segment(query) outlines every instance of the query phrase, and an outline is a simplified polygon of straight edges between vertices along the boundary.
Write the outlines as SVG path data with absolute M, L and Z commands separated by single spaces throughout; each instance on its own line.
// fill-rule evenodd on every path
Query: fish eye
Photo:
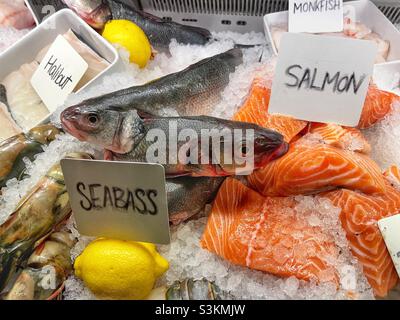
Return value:
M 99 119 L 97 115 L 98 114 L 90 113 L 88 116 L 88 120 L 91 124 L 95 124 L 97 123 Z
M 246 146 L 242 146 L 242 151 L 241 149 L 242 153 L 242 154 L 246 155 L 249 151 L 249 148 Z

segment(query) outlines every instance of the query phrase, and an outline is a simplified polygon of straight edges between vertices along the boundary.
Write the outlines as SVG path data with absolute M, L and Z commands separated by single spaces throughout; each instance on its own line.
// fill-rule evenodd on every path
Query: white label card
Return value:
M 165 176 L 164 169 L 161 165 L 155 164 L 72 159 L 62 159 L 61 164 L 73 213 L 76 220 L 78 231 L 84 235 L 155 243 L 160 244 L 170 244 L 170 237 L 169 221 L 165 183 Z
M 348 126 L 356 126 L 359 120 L 367 92 L 377 50 L 376 44 L 371 41 L 349 39 L 337 37 L 303 34 L 286 33 L 282 37 L 272 88 L 271 98 L 269 108 L 269 113 L 291 116 L 298 119 L 315 122 L 332 123 Z
M 398 214 L 378 221 L 378 224 L 386 245 L 393 261 L 398 274 L 400 275 L 400 214 Z
M 50 47 L 31 79 L 31 84 L 50 112 L 53 112 L 56 108 L 64 103 L 68 96 L 74 89 L 88 68 L 87 62 L 80 56 L 66 39 L 61 35 L 59 35 Z
M 288 28 L 289 32 L 307 32 L 312 33 L 335 32 L 343 31 L 343 0 L 289 0 L 289 24 Z

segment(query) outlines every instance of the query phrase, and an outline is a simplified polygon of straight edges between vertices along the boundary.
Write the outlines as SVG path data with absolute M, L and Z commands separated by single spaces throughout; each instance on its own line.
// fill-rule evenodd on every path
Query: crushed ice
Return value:
M 159 285 L 170 284 L 176 280 L 188 277 L 195 278 L 206 278 L 217 283 L 221 289 L 227 291 L 234 297 L 240 299 L 319 299 L 374 298 L 357 262 L 350 254 L 344 234 L 338 219 L 338 209 L 332 206 L 329 200 L 323 201 L 310 196 L 298 196 L 297 214 L 303 214 L 306 223 L 323 228 L 329 236 L 333 237 L 341 252 L 336 265 L 340 274 L 341 286 L 339 290 L 330 284 L 319 285 L 313 282 L 301 281 L 293 277 L 285 279 L 261 272 L 234 265 L 200 248 L 199 241 L 208 218 L 203 217 L 172 228 L 172 243 L 167 246 L 159 246 L 159 252 L 169 260 L 170 268 L 164 277 L 159 280 Z M 84 99 L 135 85 L 139 85 L 172 72 L 176 72 L 202 59 L 224 51 L 233 47 L 233 39 L 237 42 L 244 44 L 265 43 L 264 35 L 253 33 L 242 35 L 230 32 L 213 34 L 219 40 L 205 46 L 182 45 L 172 42 L 170 46 L 171 55 L 159 54 L 151 61 L 145 70 L 126 62 L 126 71 L 103 78 L 103 82 L 81 93 L 71 95 L 66 103 L 52 117 L 53 122 L 58 123 L 61 110 Z M 30 177 L 21 181 L 11 180 L 3 190 L 2 201 L 0 205 L 0 221 L 4 221 L 29 189 L 45 174 L 49 167 L 68 153 L 79 151 L 96 152 L 90 145 L 80 142 L 68 135 L 60 135 L 32 162 L 27 161 L 27 173 Z M 244 62 L 231 77 L 230 85 L 223 91 L 221 103 L 215 107 L 214 116 L 230 118 L 244 99 L 255 76 L 264 72 L 265 61 L 271 57 L 271 51 L 265 46 L 262 55 L 262 62 L 259 62 L 261 55 L 260 47 L 245 50 Z M 398 123 L 400 119 L 398 115 L 390 117 L 368 133 L 371 144 L 375 146 L 374 155 L 382 165 L 400 160 L 400 139 L 394 139 L 400 135 Z M 91 299 L 95 298 L 79 279 L 72 276 L 65 283 L 64 299 Z M 74 260 L 92 239 L 78 234 L 72 217 L 66 226 L 79 240 L 70 253 Z M 121 56 L 127 61 L 126 51 L 120 50 Z M 350 282 L 346 280 L 349 274 L 353 275 Z M 393 144 L 389 149 L 387 139 Z M 354 295 L 349 295 L 349 290 L 353 290 Z M 385 155 L 380 154 L 385 150 Z

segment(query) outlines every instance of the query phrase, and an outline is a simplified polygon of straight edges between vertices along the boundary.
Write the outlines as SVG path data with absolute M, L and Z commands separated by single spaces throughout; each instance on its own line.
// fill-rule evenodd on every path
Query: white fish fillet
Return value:
M 7 107 L 4 103 L 0 102 L 0 142 L 21 132 L 21 129 L 16 125 L 9 112 Z
M 23 1 L 17 0 L 0 0 L 0 27 L 7 27 L 11 26 L 17 29 L 23 29 L 33 27 L 34 23 L 34 20 L 32 15 L 28 8 L 25 6 Z
M 63 35 L 64 37 L 88 64 L 88 68 L 84 75 L 80 81 L 75 88 L 74 91 L 78 90 L 87 83 L 94 78 L 105 69 L 107 68 L 109 64 L 106 60 L 101 57 L 94 51 L 88 46 L 77 38 L 75 34 L 70 30 Z M 37 62 L 41 62 L 48 50 L 50 46 L 47 46 L 40 51 L 36 58 Z
M 34 62 L 22 65 L 19 69 L 11 73 L 4 79 L 2 83 L 6 87 L 8 104 L 13 117 L 21 128 L 25 131 L 31 128 L 46 117 L 50 113 L 43 103 L 30 83 L 31 78 L 38 66 L 38 64 L 35 60 Z
M 320 35 L 346 37 L 358 39 L 374 41 L 378 46 L 378 52 L 374 63 L 379 63 L 386 62 L 389 53 L 390 47 L 390 42 L 385 40 L 381 38 L 381 36 L 374 32 L 362 23 L 354 22 L 347 18 L 344 21 L 344 28 L 343 32 L 331 33 L 320 33 Z M 287 26 L 273 26 L 271 30 L 272 39 L 274 43 L 277 50 L 279 50 L 281 38 L 288 31 Z

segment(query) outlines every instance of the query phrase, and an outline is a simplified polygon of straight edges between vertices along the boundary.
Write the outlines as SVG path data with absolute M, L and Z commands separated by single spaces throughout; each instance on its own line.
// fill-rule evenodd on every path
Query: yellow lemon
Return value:
M 157 252 L 154 244 L 138 242 L 106 239 L 100 238 L 90 243 L 75 261 L 74 266 L 76 276 L 83 280 L 85 284 L 98 298 L 105 299 L 119 299 L 130 300 L 143 299 L 147 297 L 151 291 L 157 278 L 167 271 L 169 267 L 168 261 Z
M 125 48 L 129 52 L 130 56 L 130 62 L 138 64 L 141 68 L 145 67 L 151 56 L 152 52 L 150 43 L 146 35 L 141 28 L 132 22 L 127 20 L 110 20 L 105 26 L 103 31 L 102 36 L 110 42 L 118 44 Z

